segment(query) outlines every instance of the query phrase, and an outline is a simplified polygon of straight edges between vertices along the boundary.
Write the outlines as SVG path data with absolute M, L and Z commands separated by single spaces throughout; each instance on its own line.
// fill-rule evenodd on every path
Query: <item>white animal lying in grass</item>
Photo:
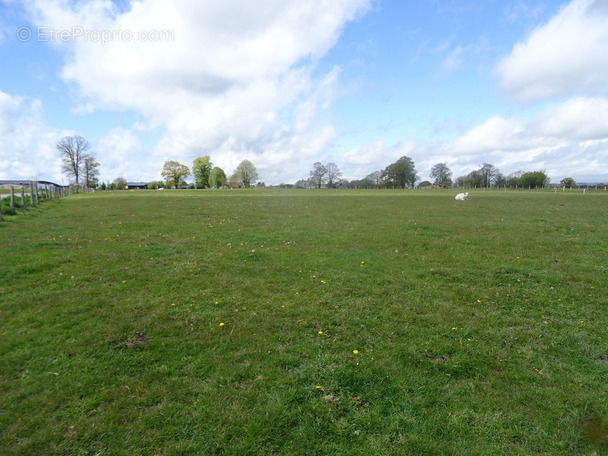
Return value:
M 460 193 L 455 196 L 455 199 L 461 201 L 468 200 L 468 197 L 469 193 L 467 192 L 463 193 Z

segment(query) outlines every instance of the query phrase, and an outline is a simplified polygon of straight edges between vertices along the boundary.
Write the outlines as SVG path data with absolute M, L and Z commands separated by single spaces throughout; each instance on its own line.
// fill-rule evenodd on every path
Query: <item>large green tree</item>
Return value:
M 452 186 L 452 178 L 451 180 L 452 173 L 448 166 L 444 163 L 437 163 L 432 167 L 430 175 L 431 178 L 434 179 L 433 184 L 439 186 L 447 188 Z
M 181 185 L 185 184 L 185 178 L 190 175 L 190 171 L 188 167 L 178 162 L 174 161 L 167 161 L 164 165 L 161 174 L 165 180 L 167 186 L 170 187 L 175 186 L 176 188 Z
M 258 176 L 257 170 L 250 160 L 244 160 L 236 167 L 234 174 L 238 181 L 242 182 L 243 187 L 248 188 L 257 180 Z
M 549 178 L 545 172 L 541 171 L 536 171 L 534 172 L 528 172 L 524 173 L 521 177 L 521 182 L 523 187 L 543 187 L 549 182 Z
M 414 163 L 412 159 L 406 156 L 403 156 L 394 163 L 386 167 L 382 172 L 382 177 L 386 180 L 388 185 L 400 188 L 408 188 L 406 187 L 414 188 L 417 177 Z
M 219 188 L 225 186 L 227 182 L 227 178 L 225 173 L 222 168 L 215 166 L 211 171 L 209 178 L 209 183 L 211 187 Z
M 196 187 L 204 188 L 208 188 L 210 185 L 210 174 L 212 170 L 213 166 L 210 160 L 210 155 L 204 155 L 206 156 L 196 158 L 193 163 L 192 174 L 195 180 Z

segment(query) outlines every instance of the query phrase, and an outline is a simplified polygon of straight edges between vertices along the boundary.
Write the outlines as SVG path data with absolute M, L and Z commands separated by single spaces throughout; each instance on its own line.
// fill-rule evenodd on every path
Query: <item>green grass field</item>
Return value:
M 453 201 L 454 191 L 355 191 L 202 190 L 97 193 L 61 198 L 18 213 L 0 224 L 0 455 L 595 455 L 608 453 L 608 196 L 607 192 L 473 191 L 468 202 Z

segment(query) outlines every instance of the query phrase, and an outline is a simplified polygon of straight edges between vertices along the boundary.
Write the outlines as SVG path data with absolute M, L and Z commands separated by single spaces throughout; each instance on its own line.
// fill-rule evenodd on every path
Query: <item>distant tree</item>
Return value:
M 250 160 L 243 160 L 237 167 L 233 173 L 237 175 L 237 179 L 241 182 L 243 187 L 248 188 L 254 183 L 255 183 L 258 177 L 258 173 L 255 167 Z
M 460 188 L 464 188 L 467 187 L 467 176 L 459 176 L 454 181 L 456 186 Z
M 100 164 L 96 162 L 94 154 L 89 154 L 84 158 L 84 162 L 82 172 L 84 180 L 85 186 L 88 188 L 96 188 L 98 183 L 99 168 Z
M 126 179 L 122 177 L 118 177 L 113 181 L 113 185 L 115 189 L 121 190 L 125 190 L 127 186 L 127 182 Z
M 391 186 L 395 187 L 404 188 L 409 187 L 413 188 L 418 177 L 417 176 L 413 160 L 407 156 L 403 156 L 394 163 L 385 168 L 382 172 L 382 176 Z
M 100 190 L 106 190 L 107 187 L 106 186 L 105 182 L 102 182 L 101 187 L 100 185 Z
M 78 135 L 73 136 L 67 136 L 57 142 L 56 146 L 57 150 L 61 153 L 63 158 L 62 167 L 62 172 L 66 174 L 69 178 L 73 178 L 73 181 L 77 186 L 80 185 L 80 178 L 85 159 L 87 156 L 87 151 L 90 147 L 90 143 L 85 139 Z
M 428 188 L 433 186 L 438 184 L 434 184 L 429 181 L 423 181 L 418 184 L 418 188 Z
M 466 178 L 465 187 L 484 187 L 486 182 L 485 177 L 480 170 L 475 170 L 467 174 Z
M 371 182 L 372 186 L 378 188 L 380 187 L 383 181 L 382 179 L 382 175 L 381 171 L 374 171 L 364 178 L 364 180 Z
M 530 172 L 524 173 L 521 177 L 521 182 L 523 187 L 543 187 L 549 182 L 549 178 L 544 171 L 536 171 L 534 172 Z
M 560 181 L 560 186 L 570 188 L 576 187 L 577 184 L 576 183 L 574 179 L 570 177 L 566 178 L 565 178 Z
M 342 173 L 334 162 L 330 162 L 325 166 L 327 177 L 327 186 L 332 189 L 339 181 L 342 175 Z
M 152 181 L 147 184 L 147 188 L 149 189 L 153 189 L 164 188 L 165 186 L 164 182 L 162 181 Z
M 506 187 L 507 183 L 507 178 L 501 173 L 497 173 L 495 177 L 494 178 L 494 186 L 497 187 Z
M 185 178 L 190 175 L 190 171 L 188 167 L 178 162 L 174 161 L 167 161 L 164 165 L 161 174 L 165 180 L 167 186 L 170 187 L 174 186 L 177 188 L 181 185 L 186 185 Z
M 511 186 L 512 187 L 518 187 L 522 186 L 522 183 L 521 178 L 524 173 L 525 172 L 520 170 L 513 173 L 508 176 L 507 177 L 507 185 Z
M 313 164 L 313 169 L 310 173 L 310 179 L 316 188 L 321 188 L 322 184 L 326 181 L 325 175 L 327 174 L 327 169 L 321 162 L 317 162 Z
M 372 188 L 376 187 L 373 181 L 371 180 L 367 177 L 363 178 L 365 179 L 354 180 L 350 181 L 349 186 L 349 188 Z
M 302 189 L 309 188 L 310 184 L 309 180 L 303 179 L 299 179 L 294 185 L 295 189 L 296 188 Z
M 435 180 L 432 182 L 436 185 L 447 188 L 452 186 L 452 178 L 451 180 L 452 173 L 445 163 L 437 163 L 432 167 L 430 175 L 431 178 Z
M 244 186 L 241 176 L 235 171 L 230 177 L 228 181 L 228 184 L 230 188 L 243 188 Z
M 208 188 L 210 184 L 209 180 L 211 171 L 213 167 L 209 155 L 204 155 L 206 156 L 196 158 L 193 163 L 192 172 L 195 182 L 196 187 L 204 188 Z
M 209 185 L 212 187 L 220 188 L 227 185 L 227 178 L 225 173 L 222 168 L 218 167 L 214 167 L 211 171 L 209 177 Z
M 489 188 L 494 184 L 496 176 L 499 174 L 499 170 L 492 164 L 484 163 L 480 170 L 478 171 L 482 179 L 482 187 Z

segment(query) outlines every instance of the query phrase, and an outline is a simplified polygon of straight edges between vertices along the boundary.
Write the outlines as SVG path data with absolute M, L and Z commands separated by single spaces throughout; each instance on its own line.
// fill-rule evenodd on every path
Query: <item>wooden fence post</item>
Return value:
M 33 182 L 30 181 L 30 186 L 29 184 L 30 191 L 29 189 L 30 197 L 30 206 L 34 207 L 34 197 L 33 186 Z
M 21 207 L 24 209 L 26 207 L 25 200 L 25 192 L 23 186 L 21 188 Z
M 10 211 L 12 215 L 15 215 L 14 195 L 14 186 L 11 186 L 10 191 Z
M 35 192 L 36 204 L 38 205 L 40 203 L 39 192 L 38 184 L 37 183 L 33 186 L 35 187 Z

